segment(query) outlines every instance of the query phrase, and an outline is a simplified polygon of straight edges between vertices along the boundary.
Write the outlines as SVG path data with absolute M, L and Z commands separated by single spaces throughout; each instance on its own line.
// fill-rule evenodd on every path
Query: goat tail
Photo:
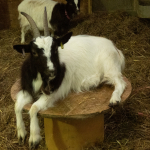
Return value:
M 117 50 L 119 54 L 121 67 L 121 70 L 124 70 L 125 66 L 125 58 L 122 52 L 122 51 L 117 49 Z

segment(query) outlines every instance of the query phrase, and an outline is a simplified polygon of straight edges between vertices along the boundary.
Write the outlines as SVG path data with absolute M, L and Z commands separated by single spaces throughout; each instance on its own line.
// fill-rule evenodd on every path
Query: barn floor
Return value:
M 74 21 L 78 21 L 78 24 L 72 23 L 74 35 L 81 34 L 87 34 L 106 37 L 112 40 L 120 50 L 122 50 L 126 58 L 126 66 L 125 70 L 123 74 L 131 81 L 133 88 L 132 94 L 128 100 L 122 106 L 112 109 L 109 113 L 105 115 L 105 139 L 102 144 L 98 143 L 94 146 L 89 148 L 84 148 L 88 150 L 150 150 L 150 20 L 144 19 L 140 19 L 136 17 L 130 16 L 124 12 L 115 12 L 113 13 L 98 13 L 87 16 L 83 18 L 77 19 Z M 14 51 L 12 47 L 16 43 L 20 44 L 20 30 L 11 29 L 7 30 L 1 30 L 0 33 L 0 150 L 28 150 L 28 142 L 26 141 L 25 145 L 19 145 L 17 139 L 16 125 L 16 121 L 14 111 L 14 103 L 11 99 L 10 94 L 10 89 L 13 84 L 19 76 L 20 68 L 21 65 L 24 60 L 21 55 Z M 44 135 L 43 124 L 43 120 L 44 119 L 40 118 L 41 133 L 43 138 L 38 148 L 40 150 L 46 149 Z M 27 113 L 24 113 L 24 118 L 28 133 L 29 133 L 29 117 Z M 29 33 L 26 40 L 29 41 L 32 37 Z

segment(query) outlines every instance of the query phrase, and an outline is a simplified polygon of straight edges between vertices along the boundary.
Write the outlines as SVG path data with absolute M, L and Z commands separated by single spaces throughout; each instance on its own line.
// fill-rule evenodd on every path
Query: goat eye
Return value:
M 37 57 L 39 55 L 34 51 L 32 52 L 33 56 Z

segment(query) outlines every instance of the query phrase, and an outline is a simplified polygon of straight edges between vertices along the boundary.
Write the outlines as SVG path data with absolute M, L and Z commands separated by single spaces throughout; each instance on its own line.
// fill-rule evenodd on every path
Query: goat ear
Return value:
M 21 53 L 23 52 L 23 49 L 25 53 L 30 53 L 31 51 L 30 46 L 28 45 L 14 45 L 13 48 L 14 49 L 18 52 Z
M 60 38 L 59 39 L 58 46 L 60 46 L 62 42 L 62 44 L 64 44 L 68 42 L 71 37 L 73 33 L 71 32 L 68 33 L 62 37 Z

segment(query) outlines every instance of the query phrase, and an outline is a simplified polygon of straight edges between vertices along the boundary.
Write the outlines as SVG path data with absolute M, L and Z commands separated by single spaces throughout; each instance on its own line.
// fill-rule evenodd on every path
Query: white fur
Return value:
M 29 145 L 31 145 L 31 143 L 35 143 L 39 142 L 42 138 L 40 135 L 40 129 L 37 116 L 38 111 L 43 110 L 45 110 L 50 107 L 54 107 L 53 106 L 55 99 L 54 99 L 50 97 L 52 96 L 43 94 L 32 106 L 29 112 L 31 121 L 30 122 L 30 132 Z
M 76 4 L 77 10 L 79 10 L 78 5 L 78 0 L 74 0 L 75 4 Z
M 31 29 L 30 26 L 29 22 L 27 20 L 20 12 L 24 12 L 33 17 L 31 18 L 35 21 L 38 28 L 38 29 L 42 31 L 43 29 L 43 13 L 40 12 L 43 12 L 45 7 L 47 8 L 47 19 L 50 20 L 51 18 L 52 11 L 54 7 L 58 2 L 56 2 L 52 0 L 25 0 L 21 2 L 18 7 L 19 16 L 18 19 L 20 20 L 21 32 L 21 43 L 24 43 L 25 41 L 25 35 L 28 30 Z M 48 27 L 52 29 L 51 25 L 49 24 L 51 23 L 48 23 Z
M 65 64 L 66 68 L 65 76 L 59 88 L 51 94 L 49 95 L 42 94 L 41 96 L 32 106 L 29 113 L 30 113 L 31 122 L 30 127 L 30 134 L 29 143 L 36 143 L 41 140 L 39 123 L 38 122 L 37 115 L 38 111 L 42 110 L 46 110 L 47 108 L 52 107 L 55 102 L 60 99 L 66 97 L 71 90 L 78 92 L 89 90 L 90 88 L 97 87 L 100 83 L 104 82 L 114 85 L 115 89 L 109 102 L 115 104 L 121 100 L 121 96 L 125 88 L 125 83 L 122 77 L 122 73 L 121 72 L 125 64 L 124 57 L 121 51 L 117 49 L 111 41 L 105 38 L 92 36 L 80 35 L 78 36 L 74 36 L 64 45 L 64 49 L 59 48 L 58 50 L 60 62 Z M 42 38 L 37 38 L 35 43 L 38 47 L 43 48 L 45 52 L 44 52 L 46 56 L 51 55 L 50 50 L 52 42 L 52 37 L 40 37 Z M 39 82 L 40 78 L 37 78 L 36 82 Z M 22 125 L 20 128 L 24 128 Z M 18 104 L 18 98 L 17 101 Z
M 67 70 L 64 78 L 63 82 L 59 88 L 56 93 L 56 99 L 60 99 L 66 96 L 70 91 L 71 90 L 78 92 L 82 91 L 87 90 L 92 87 L 97 87 L 100 83 L 105 82 L 112 84 L 115 86 L 115 91 L 113 92 L 118 94 L 118 96 L 115 95 L 117 94 L 113 94 L 112 98 L 111 98 L 110 102 L 116 103 L 116 102 L 121 100 L 121 95 L 124 90 L 125 86 L 125 82 L 123 81 L 121 72 L 124 67 L 125 62 L 124 61 L 124 57 L 120 50 L 118 50 L 110 40 L 101 37 L 89 36 L 82 36 L 78 35 L 80 36 L 75 36 L 70 39 L 67 44 L 64 45 L 64 49 L 59 48 L 59 52 L 60 62 L 65 64 Z
M 32 85 L 34 90 L 34 93 L 37 93 L 40 89 L 43 81 L 42 80 L 40 72 L 39 74 L 38 72 L 37 77 L 36 79 L 32 81 Z
M 48 37 L 42 37 L 44 36 L 36 38 L 36 41 L 34 42 L 37 46 L 38 44 L 38 48 L 42 48 L 45 50 L 43 52 L 45 57 L 47 58 L 47 66 L 49 69 L 50 70 L 54 70 L 54 68 L 53 64 L 50 60 L 51 54 L 50 48 L 52 44 L 52 40 L 49 40 L 52 38 Z
M 15 104 L 15 106 L 16 119 L 18 138 L 19 139 L 23 138 L 22 139 L 23 143 L 25 138 L 25 137 L 27 133 L 25 129 L 25 127 L 22 116 L 21 112 L 22 112 L 23 107 L 27 104 L 32 102 L 32 98 L 31 96 L 28 92 L 24 91 L 21 90 L 17 95 L 17 100 Z

